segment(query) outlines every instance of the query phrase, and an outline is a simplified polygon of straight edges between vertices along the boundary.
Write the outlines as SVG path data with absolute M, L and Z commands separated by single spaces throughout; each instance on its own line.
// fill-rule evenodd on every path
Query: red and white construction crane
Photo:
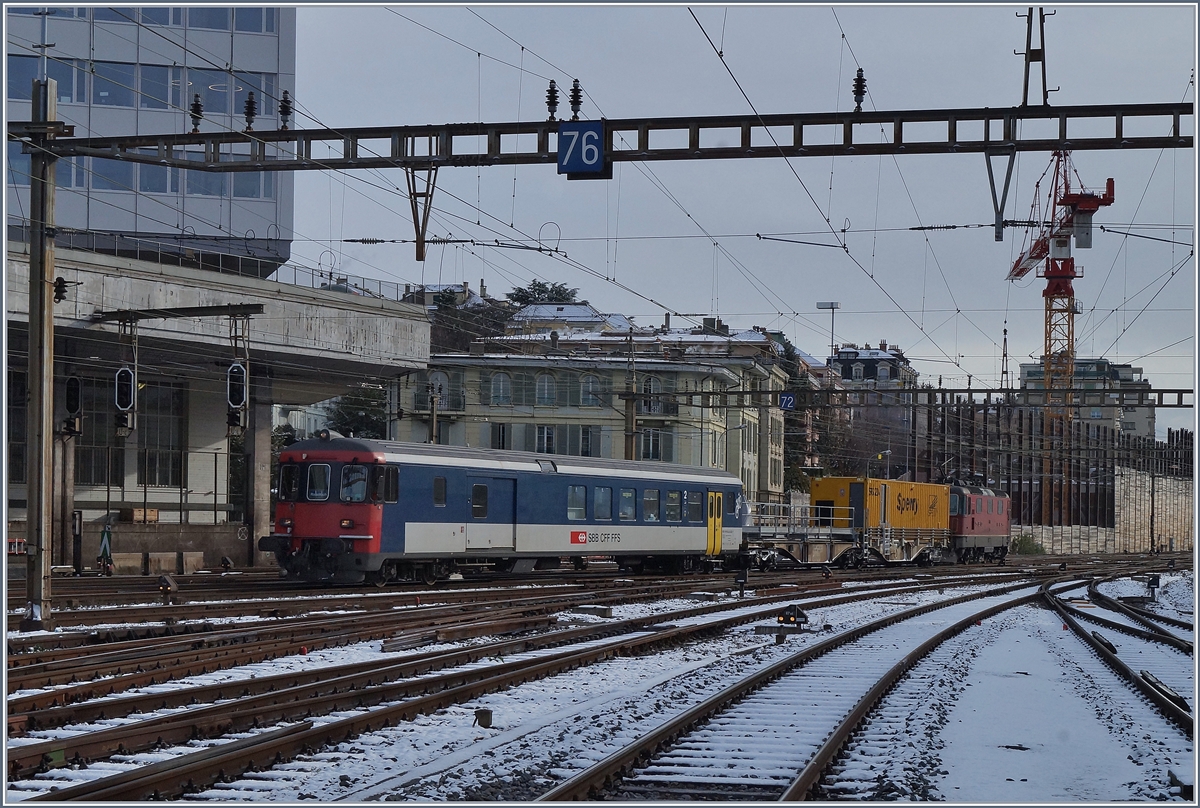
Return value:
M 1114 201 L 1114 181 L 1109 177 L 1103 195 L 1082 189 L 1072 191 L 1071 175 L 1075 174 L 1069 151 L 1055 151 L 1052 159 L 1053 175 L 1044 210 L 1038 182 L 1030 220 L 1041 223 L 1040 229 L 1030 231 L 1026 245 L 1008 273 L 1008 280 L 1016 280 L 1035 270 L 1047 282 L 1043 294 L 1045 305 L 1044 364 L 1044 388 L 1047 392 L 1047 415 L 1060 419 L 1071 418 L 1075 351 L 1074 338 L 1074 316 L 1077 311 L 1072 280 L 1082 276 L 1082 268 L 1076 266 L 1071 247 L 1091 248 L 1093 214 L 1101 207 L 1109 205 Z

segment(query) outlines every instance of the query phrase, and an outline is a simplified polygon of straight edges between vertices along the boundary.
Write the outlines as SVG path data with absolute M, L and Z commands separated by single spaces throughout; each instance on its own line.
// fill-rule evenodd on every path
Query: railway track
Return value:
M 991 614 L 1038 597 L 1038 588 L 1027 583 L 1000 587 L 937 604 L 918 607 L 882 618 L 798 652 L 738 682 L 690 710 L 647 737 L 638 740 L 545 793 L 538 800 L 549 801 L 603 797 L 628 800 L 773 800 L 795 798 L 808 790 L 848 732 L 883 693 L 913 662 L 946 636 Z
M 1172 792 L 1172 771 L 1191 771 L 1192 742 L 1098 658 L 1078 636 L 1064 630 L 1056 612 L 1032 603 L 985 621 L 943 644 L 911 670 L 867 717 L 825 771 L 813 795 L 824 800 L 976 801 L 986 798 L 999 803 L 1169 800 Z M 1183 656 L 1172 648 L 1156 645 L 1159 652 Z
M 458 653 L 456 660 L 415 659 L 395 665 L 390 673 L 376 663 L 371 670 L 339 671 L 341 681 L 330 677 L 250 698 L 240 697 L 229 706 L 191 707 L 185 716 L 155 716 L 141 723 L 102 730 L 92 736 L 11 746 L 9 760 L 23 776 L 59 765 L 79 764 L 148 747 L 171 743 L 211 732 L 225 734 L 252 731 L 260 724 L 280 720 L 292 721 L 341 709 L 356 710 L 352 717 L 322 722 L 291 733 L 266 736 L 263 749 L 236 747 L 237 766 L 223 758 L 213 763 L 208 775 L 199 778 L 190 767 L 188 780 L 176 780 L 168 769 L 151 782 L 140 778 L 120 792 L 122 799 L 140 799 L 193 790 L 248 762 L 261 766 L 270 764 L 276 754 L 288 759 L 305 750 L 434 710 L 514 683 L 595 663 L 616 655 L 648 650 L 773 614 L 778 601 L 796 599 L 796 592 L 750 601 L 700 606 L 689 610 L 631 621 L 623 627 L 605 626 L 575 629 L 575 644 L 531 658 L 489 665 L 474 671 L 455 668 L 445 674 L 427 675 L 421 679 L 382 684 L 386 679 L 493 654 L 526 651 L 540 642 L 547 647 L 568 641 L 568 636 L 542 636 L 538 641 L 518 640 L 499 646 Z M 55 799 L 111 799 L 113 783 L 55 791 Z M 580 647 L 580 639 L 615 630 L 635 634 Z M 846 602 L 872 596 L 866 591 L 825 595 L 816 602 Z M 884 590 L 890 593 L 910 593 L 919 589 L 936 590 L 938 584 L 909 584 Z M 698 625 L 659 625 L 655 631 L 646 630 L 648 623 L 700 619 Z M 383 706 L 363 712 L 371 704 Z
M 183 742 L 186 737 L 213 737 L 214 748 L 201 753 L 190 748 L 172 766 L 148 767 L 144 776 L 121 773 L 89 785 L 77 794 L 73 785 L 46 796 L 55 799 L 142 799 L 194 793 L 251 767 L 269 767 L 349 738 L 374 731 L 540 676 L 550 676 L 628 653 L 649 653 L 771 614 L 770 603 L 800 599 L 801 593 L 794 590 L 765 599 L 749 599 L 734 610 L 748 613 L 712 619 L 707 626 L 671 625 L 729 609 L 731 604 L 710 604 L 680 613 L 640 619 L 618 629 L 609 624 L 604 630 L 589 627 L 515 638 L 439 654 L 340 666 L 326 675 L 312 671 L 186 690 L 167 695 L 157 704 L 149 692 L 38 711 L 50 727 L 78 721 L 104 721 L 117 716 L 155 709 L 142 721 L 70 745 L 31 738 L 11 746 L 9 760 L 21 754 L 17 791 L 40 790 L 61 766 L 109 766 L 96 760 L 125 760 L 138 749 Z M 946 579 L 892 587 L 894 592 L 932 591 L 951 585 Z M 634 637 L 598 638 L 604 631 L 634 632 Z M 206 701 L 232 697 L 229 707 L 203 706 Z M 496 654 L 504 654 L 508 668 L 483 661 Z M 324 717 L 337 710 L 353 713 L 333 720 Z M 480 634 L 496 633 L 496 626 L 479 626 Z M 856 595 L 840 593 L 836 598 L 870 595 L 865 589 Z M 35 780 L 23 779 L 40 770 L 46 772 Z M 1012 585 L 1012 569 L 1000 574 Z M 288 726 L 263 730 L 279 720 Z M 199 703 L 183 710 L 185 698 Z M 227 754 L 215 751 L 229 746 Z

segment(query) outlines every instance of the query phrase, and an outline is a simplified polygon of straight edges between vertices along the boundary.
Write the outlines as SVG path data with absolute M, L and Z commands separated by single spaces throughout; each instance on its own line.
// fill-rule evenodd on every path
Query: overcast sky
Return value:
M 400 283 L 484 283 L 494 297 L 536 278 L 568 284 L 603 311 L 626 313 L 645 326 L 661 324 L 664 310 L 721 318 L 733 327 L 781 329 L 802 350 L 822 360 L 828 353 L 830 318 L 815 302 L 840 300 L 835 334 L 839 342 L 888 342 L 904 349 L 925 382 L 996 387 L 1000 382 L 1002 330 L 1008 325 L 1010 372 L 1042 353 L 1044 280 L 1005 281 L 1026 234 L 1013 229 L 997 244 L 989 227 L 914 232 L 915 225 L 986 225 L 994 217 L 983 155 L 923 156 L 769 159 L 616 164 L 611 181 L 569 182 L 550 165 L 441 170 L 429 235 L 512 242 L 541 237 L 571 259 L 508 249 L 435 246 L 421 265 L 410 243 L 366 247 L 340 243 L 343 238 L 413 238 L 407 198 L 370 185 L 405 187 L 403 172 L 297 173 L 295 262 Z M 559 118 L 570 116 L 564 91 L 576 77 L 587 92 L 581 119 L 747 114 L 846 110 L 853 107 L 851 80 L 861 66 L 868 82 L 867 110 L 1013 106 L 1021 102 L 1025 6 L 702 6 L 683 6 L 572 6 L 301 7 L 298 12 L 297 99 L 302 110 L 328 127 L 544 119 L 548 79 L 564 89 Z M 1114 177 L 1117 201 L 1097 214 L 1096 224 L 1152 240 L 1096 231 L 1093 250 L 1075 253 L 1084 275 L 1074 286 L 1085 313 L 1076 318 L 1077 355 L 1135 364 L 1159 389 L 1194 386 L 1195 264 L 1192 258 L 1196 164 L 1192 151 L 1076 152 L 1073 162 L 1085 186 L 1099 190 Z M 1193 101 L 1196 7 L 1131 5 L 1058 6 L 1046 23 L 1046 60 L 1052 105 Z M 1050 164 L 1050 154 L 1020 154 L 1005 217 L 1029 218 L 1035 184 Z M 840 249 L 759 240 L 758 233 L 833 244 L 828 223 L 847 230 L 848 255 Z M 1159 411 L 1159 427 L 1192 425 L 1193 413 Z

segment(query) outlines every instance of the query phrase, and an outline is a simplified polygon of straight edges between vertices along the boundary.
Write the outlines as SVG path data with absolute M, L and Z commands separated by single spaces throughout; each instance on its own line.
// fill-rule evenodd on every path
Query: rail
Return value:
M 1084 628 L 1061 602 L 1058 597 L 1050 593 L 1048 585 L 1042 585 L 1044 599 L 1070 629 L 1078 636 L 1119 676 L 1124 679 L 1152 703 L 1162 714 L 1168 720 L 1183 730 L 1189 739 L 1193 739 L 1194 718 L 1189 712 L 1183 709 L 1167 694 L 1132 669 L 1091 632 Z
M 733 684 L 680 715 L 653 732 L 639 739 L 558 785 L 538 798 L 539 802 L 589 799 L 605 783 L 631 769 L 638 761 L 649 757 L 707 718 L 753 691 L 783 676 L 800 665 L 890 625 L 940 609 L 988 596 L 1006 593 L 1031 586 L 1028 580 L 979 593 L 974 593 L 908 609 L 880 618 L 818 643 L 783 659 Z

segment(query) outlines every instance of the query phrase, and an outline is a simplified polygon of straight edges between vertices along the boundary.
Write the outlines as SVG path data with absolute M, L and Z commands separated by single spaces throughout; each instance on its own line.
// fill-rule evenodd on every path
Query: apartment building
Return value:
M 428 371 L 414 374 L 400 384 L 401 418 L 393 427 L 399 439 L 582 456 L 626 457 L 626 405 L 620 396 L 627 388 L 644 395 L 634 403 L 633 458 L 726 469 L 740 477 L 751 501 L 781 501 L 784 491 L 783 416 L 770 395 L 750 395 L 783 389 L 788 378 L 780 364 L 778 346 L 763 330 L 734 331 L 716 326 L 697 329 L 632 329 L 623 334 L 610 331 L 574 331 L 560 337 L 557 331 L 490 338 L 473 343 L 468 354 L 431 354 Z

